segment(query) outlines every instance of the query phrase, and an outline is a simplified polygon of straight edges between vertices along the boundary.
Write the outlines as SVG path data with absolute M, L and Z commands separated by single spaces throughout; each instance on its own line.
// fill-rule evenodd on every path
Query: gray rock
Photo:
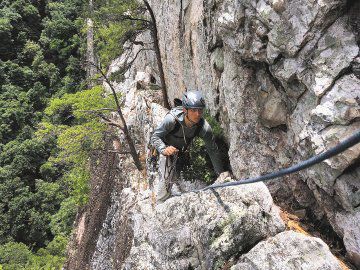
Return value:
M 320 20 L 324 20 L 330 11 L 339 7 L 342 5 L 341 1 L 336 0 L 324 2 L 313 2 L 305 1 L 273 1 L 272 2 L 262 1 L 257 5 L 257 10 L 261 19 L 262 17 L 271 30 L 268 35 L 269 41 L 267 48 L 267 58 L 269 63 L 273 63 L 280 53 L 289 58 L 295 56 L 298 52 L 307 42 L 313 38 L 313 33 L 318 26 L 319 23 L 325 23 Z
M 264 105 L 263 110 L 260 116 L 262 121 L 265 126 L 270 128 L 275 127 L 282 125 L 286 125 L 287 121 L 287 111 L 285 103 L 282 100 L 280 95 L 278 91 L 273 91 L 268 97 Z
M 360 222 L 359 223 L 360 217 L 360 209 L 359 207 L 352 212 L 344 212 L 344 211 L 337 213 L 335 219 L 337 231 L 343 234 L 343 239 L 345 247 L 347 251 L 347 255 L 352 262 L 359 268 L 360 268 Z
M 352 32 L 347 25 L 347 18 L 345 17 L 339 19 L 332 25 L 318 42 L 318 46 L 314 53 L 314 59 L 312 63 L 312 69 L 314 72 L 313 82 L 310 88 L 319 96 L 323 95 L 332 83 L 334 79 L 341 71 L 347 67 L 349 67 L 354 58 L 358 55 L 359 49 L 356 43 L 355 35 Z
M 336 156 L 326 160 L 308 169 L 306 173 L 310 179 L 315 182 L 317 186 L 332 196 L 334 195 L 334 185 L 336 180 L 343 172 L 347 168 L 357 161 L 360 155 L 360 143 L 343 152 Z M 360 122 L 355 122 L 349 126 L 332 125 L 320 132 L 312 133 L 309 138 L 312 145 L 312 148 L 315 154 L 319 154 L 339 143 L 341 141 L 355 133 L 360 127 Z
M 308 270 L 341 270 L 339 262 L 336 258 L 330 251 L 327 245 L 320 238 L 311 237 L 292 231 L 285 231 L 265 241 L 263 241 L 258 244 L 246 254 L 242 256 L 237 264 L 230 269 L 233 270 L 266 270 L 270 269 L 275 270 L 295 270 L 299 269 Z
M 357 124 L 359 116 L 358 93 L 359 86 L 358 78 L 350 72 L 357 72 L 358 48 L 353 30 L 348 27 L 348 16 L 341 13 L 346 2 L 341 0 L 321 1 L 246 0 L 242 1 L 197 0 L 193 1 L 151 1 L 157 19 L 161 49 L 170 99 L 180 94 L 186 88 L 197 88 L 204 91 L 211 114 L 219 116 L 229 147 L 230 162 L 234 174 L 239 178 L 258 175 L 289 166 L 328 149 L 359 128 Z M 356 147 L 336 157 L 299 174 L 299 179 L 279 183 L 275 190 L 292 190 L 294 197 L 306 207 L 312 207 L 316 216 L 328 219 L 335 230 L 336 224 L 334 216 L 343 209 L 335 207 L 339 201 L 344 208 L 357 203 L 348 191 L 355 178 L 344 180 L 340 175 L 359 158 L 359 149 Z M 285 130 L 278 130 L 278 124 Z M 281 188 L 282 183 L 288 186 Z M 340 231 L 336 230 L 342 238 Z
M 351 171 L 340 176 L 336 181 L 334 188 L 337 195 L 338 202 L 340 203 L 345 210 L 349 211 L 353 211 L 356 207 L 360 206 L 360 168 L 358 167 Z
M 153 0 L 151 4 L 156 15 L 161 52 L 170 101 L 187 89 L 197 88 L 204 92 L 210 113 L 220 119 L 228 143 L 231 167 L 236 177 L 248 177 L 270 172 L 279 168 L 286 167 L 324 151 L 359 129 L 359 103 L 358 90 L 360 86 L 358 75 L 359 49 L 354 36 L 357 32 L 348 28 L 348 16 L 341 13 L 345 4 L 352 2 L 340 0 L 321 1 L 249 0 L 238 1 L 226 0 L 163 1 Z M 286 181 L 277 181 L 272 192 L 293 193 L 295 199 L 303 206 L 311 208 L 318 218 L 327 218 L 338 235 L 343 238 L 351 259 L 356 260 L 358 252 L 356 245 L 360 234 L 357 229 L 352 231 L 350 225 L 355 219 L 354 212 L 359 201 L 355 189 L 358 176 L 347 171 L 359 158 L 359 147 L 357 146 L 336 157 L 300 173 Z M 168 248 L 169 254 L 160 253 L 153 245 L 155 239 L 140 238 L 141 232 L 137 235 L 131 257 L 133 261 L 140 261 L 150 269 L 167 266 L 163 257 L 173 254 L 170 263 L 182 265 L 198 263 L 198 254 L 205 257 L 203 240 L 198 236 L 189 236 L 189 227 L 180 228 L 179 224 L 172 224 L 179 230 L 171 231 L 170 224 L 166 224 L 171 239 L 179 239 L 182 244 L 178 247 L 164 238 L 165 245 L 160 248 Z M 140 105 L 133 79 L 138 79 L 147 84 L 149 74 L 136 75 L 138 71 L 146 71 L 158 80 L 157 69 L 153 52 L 145 52 L 140 54 L 135 68 L 125 76 L 129 79 L 116 87 L 123 89 L 127 113 L 138 142 L 146 141 L 156 120 L 144 116 L 143 112 L 149 109 L 160 114 L 151 103 Z M 151 215 L 163 216 L 157 207 L 148 218 L 140 208 L 133 217 L 136 224 L 152 223 L 151 228 L 158 228 L 158 221 Z M 220 255 L 213 250 L 209 256 L 214 260 Z M 165 238 L 165 232 L 159 232 L 157 236 Z M 135 206 L 145 208 L 144 201 Z M 231 250 L 230 245 L 224 245 L 224 250 Z M 144 99 L 151 93 L 144 90 Z M 183 254 L 191 254 L 183 260 Z M 187 198 L 186 203 L 190 203 L 193 199 Z M 193 241 L 188 249 L 189 238 Z M 150 42 L 145 34 L 144 41 Z
M 125 263 L 124 269 L 187 269 L 191 267 L 195 269 L 211 269 L 261 240 L 284 230 L 284 225 L 265 185 L 260 183 L 245 186 L 202 192 L 197 194 L 191 193 L 169 199 L 153 209 L 149 200 L 139 201 L 135 207 L 132 214 L 134 226 L 134 240 L 130 254 Z
M 321 96 L 328 91 L 335 82 L 340 73 L 347 69 L 350 69 L 351 64 L 358 54 L 359 49 L 356 43 L 356 38 L 347 25 L 348 18 L 344 17 L 339 19 L 327 29 L 323 36 L 316 32 L 313 39 L 306 44 L 294 57 L 287 57 L 270 67 L 271 72 L 279 79 L 288 94 L 293 97 L 299 97 L 304 91 L 308 89 L 314 92 L 317 96 Z
M 319 105 L 314 108 L 311 112 L 311 117 L 313 122 L 321 123 L 325 126 L 328 126 L 329 124 L 338 125 L 348 125 L 357 118 L 360 118 L 360 107 L 359 103 L 360 97 L 360 90 L 359 92 L 360 81 L 357 77 L 352 74 L 343 77 L 337 81 L 330 91 L 323 96 Z

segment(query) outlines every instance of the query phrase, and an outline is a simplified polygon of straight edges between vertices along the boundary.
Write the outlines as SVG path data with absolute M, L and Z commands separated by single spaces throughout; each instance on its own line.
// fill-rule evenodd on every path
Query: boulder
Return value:
M 285 229 L 277 208 L 273 203 L 271 196 L 264 184 L 259 183 L 244 186 L 225 188 L 197 193 L 188 193 L 178 197 L 172 197 L 163 203 L 152 207 L 149 199 L 138 201 L 132 212 L 134 235 L 133 245 L 124 265 L 124 269 L 199 269 L 215 269 L 228 260 L 250 248 L 256 243 Z
M 284 270 L 296 270 L 300 269 L 305 270 L 340 270 L 342 269 L 338 260 L 330 251 L 328 247 L 321 239 L 304 235 L 303 234 L 291 231 L 286 231 L 259 243 L 246 254 L 241 256 L 237 264 L 230 268 L 232 270 L 251 270 L 255 269 L 260 270 Z
M 338 233 L 343 235 L 344 244 L 347 251 L 347 255 L 350 260 L 356 265 L 356 267 L 360 268 L 360 222 L 359 224 L 360 216 L 360 207 L 357 207 L 354 211 L 350 212 L 343 211 L 337 213 L 335 217 L 336 223 L 335 227 Z

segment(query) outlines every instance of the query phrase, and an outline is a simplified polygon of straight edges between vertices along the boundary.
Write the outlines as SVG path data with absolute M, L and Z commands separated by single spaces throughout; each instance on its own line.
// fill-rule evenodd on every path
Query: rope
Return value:
M 236 181 L 217 184 L 210 185 L 202 189 L 194 190 L 189 191 L 184 193 L 205 191 L 211 189 L 247 184 L 263 181 L 268 181 L 268 180 L 284 176 L 290 174 L 294 173 L 312 166 L 325 160 L 339 154 L 360 142 L 360 129 L 348 138 L 334 147 L 322 153 L 288 168 L 282 169 L 276 172 L 273 172 L 265 175 L 259 176 L 252 178 L 244 179 Z

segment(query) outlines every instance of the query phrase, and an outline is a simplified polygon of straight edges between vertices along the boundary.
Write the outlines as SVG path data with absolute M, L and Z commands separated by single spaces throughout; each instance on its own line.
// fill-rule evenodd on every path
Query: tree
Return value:
M 161 87 L 163 96 L 163 105 L 170 110 L 170 105 L 168 100 L 167 91 L 158 39 L 158 35 L 155 16 L 147 0 L 143 0 L 143 5 L 136 1 L 109 1 L 99 0 L 95 2 L 94 19 L 97 31 L 95 35 L 98 41 L 97 51 L 105 66 L 113 59 L 123 53 L 127 46 L 140 45 L 144 47 L 138 52 L 151 49 L 155 51 L 161 83 Z M 151 47 L 141 41 L 137 40 L 138 36 L 148 30 L 150 30 L 153 42 Z M 138 55 L 133 59 L 125 62 L 123 66 L 118 73 L 123 74 L 130 68 Z M 150 16 L 150 21 L 145 16 L 146 10 Z
M 61 179 L 67 169 L 66 164 L 58 164 L 54 166 L 48 160 L 49 156 L 57 152 L 56 143 L 56 138 L 54 134 L 42 139 L 34 138 L 34 133 L 44 114 L 44 110 L 50 98 L 55 95 L 61 96 L 65 93 L 79 91 L 85 73 L 81 66 L 81 57 L 82 39 L 80 31 L 83 19 L 79 18 L 82 11 L 82 0 L 44 1 L 18 0 L 2 0 L 0 6 L 0 164 L 0 244 L 12 241 L 21 242 L 27 245 L 34 251 L 46 246 L 54 237 L 51 221 L 52 217 L 58 212 L 61 204 L 69 195 Z
M 148 12 L 149 12 L 151 19 L 151 23 L 150 28 L 154 45 L 154 48 L 157 60 L 158 67 L 160 74 L 161 84 L 163 96 L 163 100 L 165 108 L 170 109 L 171 107 L 168 101 L 167 89 L 165 79 L 163 67 L 160 50 L 158 38 L 158 34 L 156 20 L 152 9 L 150 5 L 147 0 L 143 0 L 144 3 Z
M 57 166 L 66 166 L 67 170 L 63 177 L 63 181 L 70 191 L 70 195 L 74 198 L 77 205 L 84 205 L 87 201 L 89 187 L 88 182 L 90 177 L 89 158 L 91 152 L 102 147 L 103 143 L 103 135 L 107 128 L 105 123 L 99 121 L 98 116 L 104 107 L 114 111 L 115 105 L 114 99 L 106 96 L 103 87 L 96 86 L 91 89 L 82 91 L 72 94 L 66 94 L 60 98 L 53 98 L 45 111 L 47 118 L 40 124 L 41 128 L 37 132 L 38 138 L 42 140 L 54 136 L 58 150 L 50 158 L 48 167 Z
M 128 145 L 130 149 L 130 153 L 137 168 L 140 172 L 143 168 L 143 167 L 141 163 L 133 141 L 131 136 L 121 109 L 120 103 L 118 97 L 114 88 L 110 80 L 109 79 L 101 69 L 97 69 L 100 71 L 101 75 L 104 79 L 110 88 L 111 89 L 113 98 L 116 105 L 116 111 L 120 119 L 120 123 L 116 123 L 108 118 L 102 114 L 98 113 L 98 115 L 110 125 L 112 125 L 118 127 L 124 133 L 127 144 Z

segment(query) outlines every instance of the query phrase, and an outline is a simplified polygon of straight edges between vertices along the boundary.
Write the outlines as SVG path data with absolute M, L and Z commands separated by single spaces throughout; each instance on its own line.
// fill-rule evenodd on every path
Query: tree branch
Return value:
M 118 115 L 119 115 L 121 121 L 120 125 L 122 126 L 121 130 L 123 131 L 126 140 L 130 149 L 130 152 L 136 166 L 139 171 L 143 170 L 142 169 L 142 165 L 141 163 L 133 141 L 131 137 L 124 117 L 121 109 L 119 100 L 115 90 L 112 84 L 109 79 L 101 68 L 101 65 L 100 67 L 96 65 L 95 65 L 97 69 L 100 73 L 103 78 L 110 88 L 112 92 L 116 105 Z M 118 125 L 120 124 L 116 123 L 114 124 Z M 94 63 L 90 63 L 93 64 L 94 66 Z
M 157 60 L 157 61 L 162 88 L 163 99 L 163 103 L 166 108 L 169 109 L 171 108 L 168 100 L 167 89 L 166 85 L 164 72 L 163 67 L 160 50 L 159 45 L 158 34 L 155 16 L 151 7 L 147 0 L 143 0 L 144 3 L 150 15 L 152 23 L 151 31 L 153 40 L 154 42 L 154 48 Z
M 139 21 L 143 22 L 150 25 L 152 24 L 152 22 L 145 19 L 137 18 L 132 17 L 127 15 L 120 15 L 120 18 L 124 20 Z
M 100 109 L 84 110 L 78 110 L 76 111 L 83 112 L 88 112 L 92 113 L 92 112 L 94 113 L 100 111 L 109 111 L 116 112 L 116 109 L 110 108 L 100 108 Z
M 105 116 L 101 114 L 98 114 L 98 116 L 104 120 L 105 122 L 106 120 L 106 123 L 112 126 L 114 126 L 120 128 L 123 132 L 123 126 L 117 122 L 113 120 L 108 118 Z

